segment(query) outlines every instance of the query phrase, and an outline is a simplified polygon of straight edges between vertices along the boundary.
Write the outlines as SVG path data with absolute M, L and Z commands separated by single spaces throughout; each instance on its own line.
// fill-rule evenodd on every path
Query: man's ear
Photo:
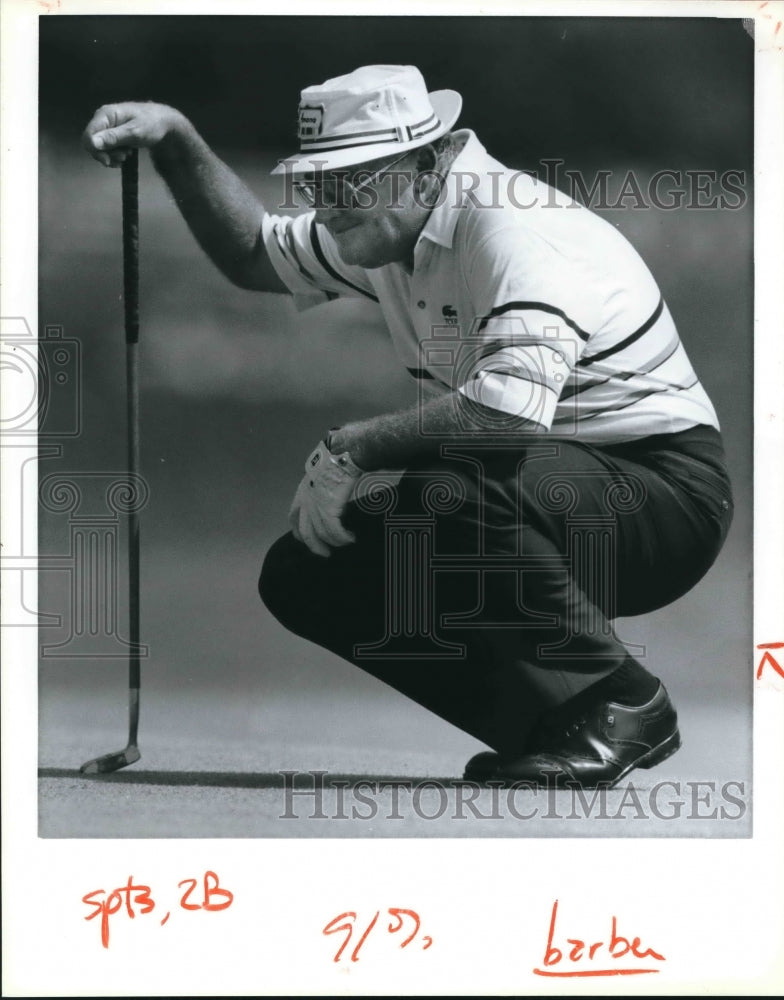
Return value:
M 437 153 L 432 145 L 428 145 L 418 150 L 417 163 L 417 176 L 415 182 L 416 199 L 422 207 L 431 207 L 435 205 L 440 194 L 443 178 L 439 176 L 436 167 L 438 160 Z
M 429 144 L 417 150 L 417 156 L 416 167 L 418 172 L 433 171 L 437 162 L 437 154 L 432 144 Z

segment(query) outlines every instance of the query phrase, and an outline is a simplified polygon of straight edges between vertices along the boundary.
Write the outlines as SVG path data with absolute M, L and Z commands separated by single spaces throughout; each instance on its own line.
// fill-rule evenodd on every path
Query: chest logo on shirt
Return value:
M 447 304 L 442 307 L 442 315 L 446 324 L 452 326 L 456 326 L 458 323 L 458 317 L 456 309 L 451 305 Z

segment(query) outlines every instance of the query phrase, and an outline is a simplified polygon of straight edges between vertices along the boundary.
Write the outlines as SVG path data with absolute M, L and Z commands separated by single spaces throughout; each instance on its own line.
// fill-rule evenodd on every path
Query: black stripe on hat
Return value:
M 300 141 L 301 151 L 331 152 L 377 144 L 388 143 L 400 143 L 405 141 L 397 129 L 390 129 L 340 135 L 324 136 L 315 139 L 302 138 Z M 412 141 L 439 129 L 442 125 L 441 120 L 434 114 L 431 118 L 412 126 L 405 126 L 408 141 Z M 433 124 L 428 128 L 422 127 L 428 125 L 432 120 Z M 358 139 L 362 141 L 348 141 Z
M 423 126 L 428 125 L 435 119 L 438 123 L 438 119 L 434 111 L 428 118 L 408 127 L 410 131 L 414 131 L 419 128 Z
M 434 113 L 431 117 L 412 126 L 406 126 L 409 140 L 418 139 L 438 129 L 442 124 L 439 118 Z
M 370 137 L 383 137 L 379 141 L 395 141 L 397 134 L 396 129 L 383 129 L 357 133 L 352 133 L 324 136 L 314 139 L 309 139 L 305 138 L 301 139 L 301 146 L 312 146 L 327 142 L 341 142 L 344 140 L 366 139 Z M 353 145 L 363 145 L 367 142 L 354 142 Z

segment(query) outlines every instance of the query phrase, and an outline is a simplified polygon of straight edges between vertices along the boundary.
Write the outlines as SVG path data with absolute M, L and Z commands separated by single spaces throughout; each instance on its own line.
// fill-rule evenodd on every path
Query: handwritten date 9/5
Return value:
M 387 931 L 394 935 L 406 926 L 407 935 L 399 941 L 400 948 L 404 948 L 412 942 L 419 931 L 421 923 L 419 915 L 414 910 L 391 907 L 385 912 L 394 920 L 387 925 Z M 346 936 L 334 956 L 333 961 L 338 962 L 353 936 L 358 914 L 354 911 L 346 911 L 332 919 L 322 930 L 324 936 L 346 931 Z M 361 948 L 373 930 L 381 914 L 380 909 L 374 915 L 361 935 L 350 956 L 351 962 L 358 962 Z M 427 950 L 433 943 L 432 937 L 425 935 L 421 938 L 422 950 Z
M 156 909 L 150 886 L 134 883 L 134 876 L 129 876 L 126 884 L 109 891 L 102 888 L 91 891 L 82 897 L 82 902 L 94 908 L 92 912 L 83 918 L 88 921 L 100 917 L 101 941 L 104 948 L 109 948 L 109 926 L 111 917 L 123 910 L 128 918 L 135 919 L 137 915 L 149 915 Z M 206 871 L 200 883 L 196 878 L 186 878 L 178 883 L 178 888 L 186 890 L 180 895 L 179 906 L 186 911 L 204 910 L 209 911 L 221 911 L 231 906 L 234 897 L 232 892 L 220 886 L 218 876 L 212 871 Z M 164 925 L 171 915 L 168 910 L 159 922 Z

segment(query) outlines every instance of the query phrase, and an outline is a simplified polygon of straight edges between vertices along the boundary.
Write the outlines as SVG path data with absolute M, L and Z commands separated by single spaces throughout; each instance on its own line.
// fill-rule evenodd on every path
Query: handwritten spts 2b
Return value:
M 134 883 L 133 876 L 129 876 L 127 883 L 108 892 L 104 888 L 93 890 L 82 897 L 82 902 L 93 908 L 93 912 L 83 918 L 88 921 L 101 917 L 101 941 L 104 948 L 109 948 L 109 935 L 110 918 L 122 910 L 129 919 L 151 914 L 156 907 L 150 886 Z M 230 907 L 234 899 L 233 893 L 219 885 L 219 878 L 213 871 L 206 871 L 201 881 L 201 893 L 197 889 L 200 881 L 191 877 L 178 882 L 178 889 L 186 889 L 180 896 L 179 905 L 183 911 L 221 911 Z M 162 926 L 169 920 L 171 913 L 167 910 L 160 920 Z

